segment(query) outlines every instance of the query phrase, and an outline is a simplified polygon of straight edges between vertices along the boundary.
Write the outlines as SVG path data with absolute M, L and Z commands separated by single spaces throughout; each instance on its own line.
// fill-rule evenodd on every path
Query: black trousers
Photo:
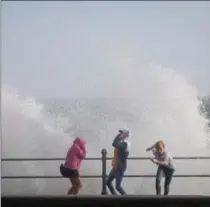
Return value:
M 174 172 L 174 170 L 166 167 L 160 166 L 159 166 L 157 171 L 156 178 L 156 193 L 157 195 L 161 195 L 161 181 L 163 176 L 165 176 L 164 189 L 164 195 L 168 195 L 170 190 L 170 183 L 171 183 Z

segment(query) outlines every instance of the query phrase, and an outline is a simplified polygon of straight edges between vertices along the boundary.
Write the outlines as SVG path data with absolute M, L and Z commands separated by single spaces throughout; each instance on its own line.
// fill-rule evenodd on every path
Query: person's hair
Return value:
M 165 148 L 165 142 L 164 144 L 163 140 L 161 140 L 157 142 L 156 141 L 155 148 L 158 150 L 160 147 Z

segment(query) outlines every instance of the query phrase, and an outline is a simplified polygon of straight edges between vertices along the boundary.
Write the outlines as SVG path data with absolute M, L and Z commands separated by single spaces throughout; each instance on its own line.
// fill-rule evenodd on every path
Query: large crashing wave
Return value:
M 207 121 L 200 113 L 198 109 L 200 103 L 197 98 L 198 94 L 195 88 L 187 82 L 185 78 L 171 69 L 153 66 L 145 67 L 140 67 L 139 62 L 129 58 L 124 58 L 114 64 L 107 63 L 107 67 L 110 71 L 111 78 L 112 93 L 110 97 L 115 98 L 115 104 L 112 99 L 106 100 L 95 99 L 90 101 L 78 100 L 76 105 L 66 102 L 65 106 L 55 100 L 56 104 L 47 106 L 39 104 L 32 98 L 22 99 L 16 91 L 6 86 L 2 87 L 2 128 L 3 136 L 2 141 L 3 157 L 64 157 L 73 137 L 77 134 L 85 137 L 88 141 L 88 156 L 100 156 L 100 150 L 105 147 L 112 156 L 111 142 L 119 128 L 129 128 L 132 132 L 131 142 L 132 146 L 131 156 L 148 156 L 145 151 L 146 147 L 158 139 L 164 139 L 171 153 L 176 156 L 209 155 L 208 146 L 208 136 L 205 128 Z M 3 193 L 57 193 L 62 194 L 66 192 L 69 184 L 67 180 L 47 180 L 4 180 L 2 188 Z M 3 163 L 3 174 L 11 175 L 24 174 L 58 174 L 59 162 L 43 163 L 22 162 L 18 163 Z M 175 177 L 172 186 L 172 193 L 180 194 L 208 193 L 209 184 L 206 179 L 198 178 L 188 178 L 180 179 Z M 177 174 L 201 174 L 210 172 L 209 161 L 177 161 Z M 154 179 L 131 179 L 125 179 L 124 184 L 129 193 L 154 194 Z M 155 173 L 156 167 L 148 161 L 135 163 L 130 160 L 128 172 L 134 174 L 148 174 Z M 84 180 L 84 186 L 83 193 L 100 193 L 101 180 Z M 101 172 L 100 163 L 85 163 L 82 168 L 83 173 L 95 174 Z

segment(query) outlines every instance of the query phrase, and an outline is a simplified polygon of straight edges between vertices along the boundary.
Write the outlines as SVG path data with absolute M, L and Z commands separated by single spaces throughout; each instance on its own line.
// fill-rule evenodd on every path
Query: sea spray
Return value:
M 106 147 L 109 157 L 113 155 L 112 141 L 116 135 L 118 129 L 127 128 L 132 132 L 131 142 L 132 146 L 130 156 L 151 156 L 144 150 L 153 143 L 162 138 L 173 156 L 196 156 L 209 155 L 208 143 L 208 135 L 205 129 L 208 121 L 199 111 L 200 102 L 197 98 L 198 93 L 195 87 L 183 76 L 173 69 L 150 64 L 143 60 L 138 51 L 132 49 L 127 50 L 122 46 L 118 52 L 112 50 L 109 54 L 106 50 L 98 58 L 96 64 L 103 75 L 97 78 L 107 78 L 109 86 L 112 89 L 108 97 L 101 98 L 65 99 L 56 99 L 35 101 L 35 98 L 22 98 L 16 90 L 10 89 L 4 85 L 2 89 L 2 124 L 3 136 L 2 140 L 4 157 L 64 157 L 67 150 L 75 136 L 82 136 L 88 141 L 88 156 L 101 156 L 101 149 Z M 69 179 L 38 179 L 36 180 L 24 180 L 18 181 L 12 180 L 3 182 L 3 193 L 17 193 L 54 193 L 65 194 L 69 186 Z M 11 174 L 15 175 L 23 173 L 27 174 L 58 175 L 60 162 L 24 162 L 19 163 L 3 163 L 3 174 Z M 208 193 L 209 180 L 205 178 L 173 178 L 171 194 L 203 194 Z M 208 174 L 210 170 L 209 160 L 184 160 L 176 162 L 177 169 L 176 174 Z M 154 179 L 148 178 L 141 179 L 125 178 L 123 184 L 129 193 L 148 194 L 154 194 Z M 148 161 L 129 161 L 127 173 L 132 174 L 156 174 L 156 166 Z M 87 194 L 94 193 L 101 194 L 101 179 L 84 179 L 84 187 L 82 192 Z M 81 174 L 101 174 L 101 162 L 85 161 L 81 170 Z M 111 166 L 109 161 L 107 165 L 108 171 Z M 197 186 L 201 186 L 198 190 Z

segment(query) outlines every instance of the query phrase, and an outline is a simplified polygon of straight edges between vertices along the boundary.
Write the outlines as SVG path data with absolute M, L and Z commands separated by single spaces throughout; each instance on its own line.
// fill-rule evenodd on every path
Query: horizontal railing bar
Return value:
M 64 158 L 5 158 L 1 159 L 1 161 L 62 161 L 66 159 Z M 85 160 L 102 160 L 102 158 L 85 158 Z
M 65 158 L 2 158 L 1 161 L 61 161 L 65 160 Z M 210 157 L 205 157 L 193 156 L 195 157 L 191 156 L 193 157 L 173 157 L 173 159 L 180 160 L 194 160 L 198 159 L 199 160 L 210 159 Z M 151 158 L 147 157 L 130 157 L 127 159 L 132 160 L 148 160 Z M 102 160 L 102 158 L 97 157 L 93 158 L 95 157 L 88 157 L 90 158 L 85 158 L 85 160 Z M 107 157 L 106 160 L 110 160 L 112 159 L 111 157 Z
M 56 176 L 2 176 L 1 179 L 30 179 L 34 178 L 38 179 L 45 178 L 63 178 L 62 176 L 58 176 L 54 175 Z M 179 177 L 188 178 L 193 178 L 210 177 L 210 174 L 200 174 L 202 175 L 197 174 L 196 176 L 196 174 L 192 175 L 194 174 L 189 175 L 185 174 L 187 175 L 175 175 L 172 177 L 177 177 L 181 178 Z M 156 175 L 126 175 L 123 177 L 132 178 L 147 178 L 156 177 Z M 79 177 L 84 178 L 102 178 L 102 176 L 100 175 L 82 175 Z
M 53 175 L 51 176 L 2 176 L 1 179 L 25 179 L 36 178 L 40 179 L 41 178 L 63 178 L 65 177 L 58 175 L 60 176 Z M 79 177 L 84 178 L 102 178 L 102 176 L 100 175 L 82 175 Z
M 173 157 L 173 159 L 180 160 L 186 160 L 193 159 L 191 160 L 198 159 L 210 159 L 210 157 L 205 156 L 201 157 L 203 156 L 190 156 L 192 157 L 188 156 L 190 157 L 182 156 L 178 156 L 176 157 L 177 156 Z M 127 159 L 134 160 L 147 160 L 151 158 L 149 157 L 131 157 Z

